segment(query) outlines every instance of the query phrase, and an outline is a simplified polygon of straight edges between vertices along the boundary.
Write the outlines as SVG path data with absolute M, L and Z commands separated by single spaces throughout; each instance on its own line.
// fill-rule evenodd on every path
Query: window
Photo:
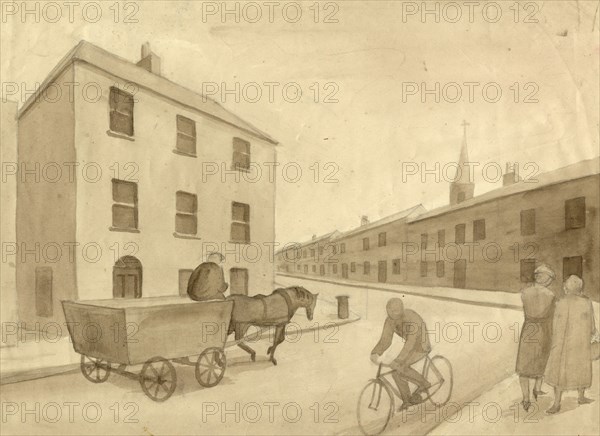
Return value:
M 381 247 L 386 246 L 386 232 L 380 232 L 378 236 L 378 246 Z
M 583 278 L 582 260 L 582 256 L 577 256 L 573 257 L 567 257 L 563 258 L 563 280 L 565 280 L 571 275 L 575 275 L 579 277 L 579 278 Z
M 365 261 L 363 265 L 364 273 L 365 275 L 369 275 L 370 273 L 370 263 L 367 261 Z
M 421 236 L 421 249 L 423 250 L 427 249 L 428 238 L 428 234 L 426 233 L 422 233 Z
M 460 203 L 464 201 L 465 199 L 465 192 L 459 192 L 457 196 L 457 203 Z
M 187 294 L 187 288 L 189 280 L 190 277 L 193 272 L 193 270 L 189 269 L 181 269 L 178 271 L 179 277 L 179 295 L 182 296 L 186 296 Z
M 392 273 L 396 275 L 401 273 L 401 266 L 400 259 L 393 259 L 392 262 L 393 269 Z
M 250 170 L 250 143 L 246 141 L 239 138 L 233 138 L 233 161 L 232 165 L 233 169 L 242 170 Z
M 250 243 L 250 206 L 247 204 L 233 202 L 232 205 L 231 242 Z
M 325 267 L 324 265 L 320 265 L 320 275 L 323 276 L 325 275 Z
M 473 241 L 475 241 L 482 240 L 486 238 L 485 223 L 485 219 L 480 219 L 478 220 L 474 220 L 473 223 Z
M 585 213 L 586 209 L 585 202 L 585 197 L 579 197 L 565 201 L 565 230 L 581 228 L 585 227 L 586 218 Z
M 314 260 L 316 253 L 315 249 L 310 249 L 310 254 L 311 258 L 313 258 Z
M 333 274 L 337 274 L 338 271 L 337 264 L 333 264 L 332 267 Z
M 367 237 L 368 238 L 363 238 L 363 250 L 369 250 L 369 238 Z
M 522 259 L 520 262 L 520 281 L 527 283 L 534 283 L 534 275 L 536 263 L 535 259 Z
M 180 234 L 189 235 L 197 235 L 197 196 L 194 194 L 178 191 L 176 194 L 176 210 L 175 231 Z
M 181 115 L 177 115 L 176 119 L 177 135 L 176 150 L 186 154 L 196 156 L 196 125 L 194 121 Z
M 138 229 L 138 204 L 137 185 L 136 183 L 113 179 L 112 182 L 112 195 L 114 203 L 112 207 L 112 227 L 116 229 Z
M 420 264 L 420 276 L 423 277 L 427 277 L 428 271 L 428 262 L 426 261 L 421 261 Z
M 297 270 L 300 270 L 301 269 L 301 265 L 298 264 L 297 266 Z
M 235 294 L 248 295 L 248 270 L 244 268 L 230 268 L 230 294 Z
M 455 226 L 455 243 L 457 244 L 461 244 L 465 243 L 465 237 L 466 225 L 464 224 L 459 224 Z
M 437 261 L 436 264 L 436 271 L 437 277 L 444 277 L 445 273 L 445 262 L 443 261 Z
M 445 230 L 439 230 L 438 233 L 438 243 L 439 247 L 444 247 L 445 245 Z
M 320 246 L 319 249 L 319 255 L 323 255 L 324 248 L 322 247 L 324 246 Z
M 336 254 L 337 252 L 337 247 L 336 245 L 332 245 L 332 254 Z
M 536 230 L 535 221 L 536 214 L 535 213 L 535 209 L 529 209 L 527 210 L 521 211 L 520 217 L 521 219 L 520 225 L 521 235 L 525 236 L 527 235 L 531 235 L 535 234 Z
M 302 252 L 302 257 L 305 258 L 307 257 L 307 251 L 305 248 Z
M 111 87 L 109 100 L 110 110 L 110 129 L 111 131 L 124 134 L 128 136 L 133 136 L 134 132 L 133 115 L 133 108 L 134 100 L 132 95 L 115 87 Z
M 351 272 L 356 272 L 356 264 L 355 262 L 351 262 L 350 267 Z
M 304 265 L 303 271 L 305 274 L 308 273 L 308 265 Z
M 53 287 L 53 272 L 51 267 L 35 267 L 35 296 L 36 316 L 51 317 L 53 314 L 53 299 L 52 295 Z
M 316 273 L 316 265 L 312 265 L 312 272 L 315 273 Z
M 346 249 L 345 243 L 341 243 L 340 246 L 340 253 L 343 253 L 341 254 L 345 253 Z

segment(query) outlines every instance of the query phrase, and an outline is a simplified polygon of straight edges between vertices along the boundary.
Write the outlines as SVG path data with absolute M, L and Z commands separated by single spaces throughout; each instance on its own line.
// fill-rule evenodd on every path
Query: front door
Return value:
M 378 264 L 378 282 L 385 283 L 387 280 L 387 261 L 379 261 Z
M 142 294 L 142 269 L 141 264 L 137 258 L 130 256 L 125 256 L 117 261 L 113 268 L 113 298 L 141 298 Z
M 343 265 L 342 263 L 342 277 L 344 278 L 348 278 L 348 264 L 344 263 Z
M 461 259 L 454 263 L 454 277 L 453 286 L 456 288 L 466 288 L 466 272 L 467 264 L 465 259 Z

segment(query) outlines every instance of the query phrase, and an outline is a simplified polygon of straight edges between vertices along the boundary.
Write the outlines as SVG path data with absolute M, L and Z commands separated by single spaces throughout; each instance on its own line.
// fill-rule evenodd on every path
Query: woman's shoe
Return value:
M 539 389 L 539 391 L 534 389 L 533 392 L 534 399 L 537 401 L 538 396 L 544 395 L 547 393 Z
M 580 404 L 580 405 L 592 403 L 594 400 L 591 399 L 586 397 L 581 397 L 579 398 L 578 399 L 578 404 Z
M 531 405 L 531 402 L 529 401 L 522 401 L 521 403 L 523 407 L 523 409 L 527 412 L 529 409 Z
M 556 406 L 557 405 L 553 405 L 550 409 L 546 410 L 546 414 L 554 414 L 559 412 L 561 407 L 560 405 Z

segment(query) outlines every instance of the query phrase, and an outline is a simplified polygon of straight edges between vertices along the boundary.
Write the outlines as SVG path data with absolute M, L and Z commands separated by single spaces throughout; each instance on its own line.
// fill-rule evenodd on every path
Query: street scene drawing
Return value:
M 598 435 L 600 431 L 600 1 L 594 0 L 449 2 L 445 1 L 129 1 L 1 1 L 0 60 L 1 139 L 0 435 Z

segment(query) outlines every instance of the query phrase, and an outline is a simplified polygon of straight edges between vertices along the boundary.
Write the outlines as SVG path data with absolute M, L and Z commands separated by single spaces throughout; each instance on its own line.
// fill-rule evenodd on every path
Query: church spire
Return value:
M 474 184 L 472 180 L 470 180 L 470 175 L 469 166 L 465 164 L 469 162 L 467 142 L 467 127 L 469 124 L 465 119 L 462 124 L 463 128 L 463 138 L 458 162 L 457 175 L 456 179 L 451 182 L 450 189 L 450 205 L 454 205 L 460 203 L 473 197 L 474 191 Z

